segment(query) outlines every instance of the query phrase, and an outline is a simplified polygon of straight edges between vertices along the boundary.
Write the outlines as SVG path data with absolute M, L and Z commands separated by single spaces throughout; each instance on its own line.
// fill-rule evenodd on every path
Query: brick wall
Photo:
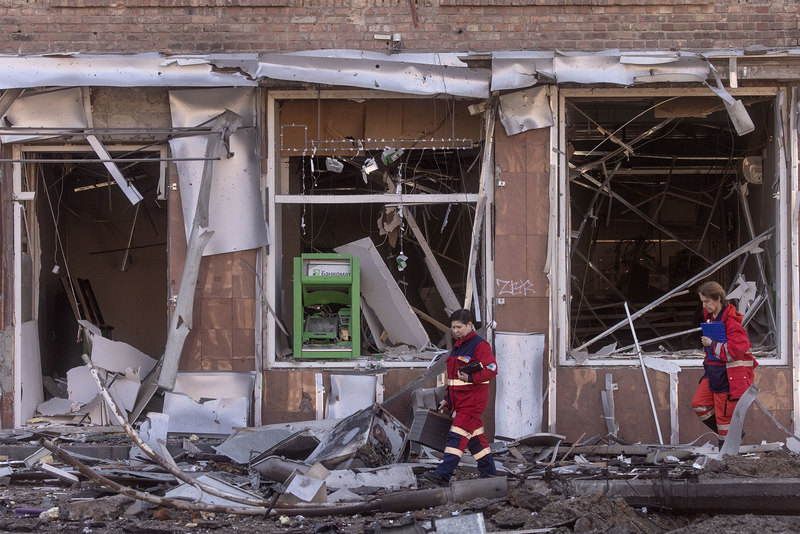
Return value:
M 684 49 L 746 47 L 757 43 L 769 47 L 800 46 L 800 11 L 795 0 L 512 0 L 416 0 L 415 7 L 419 24 L 416 28 L 409 0 L 0 0 L 0 24 L 5 28 L 0 39 L 0 53 L 83 52 L 109 52 L 126 53 L 152 51 L 179 53 L 199 52 L 289 51 L 322 48 L 386 49 L 387 42 L 373 39 L 375 34 L 401 33 L 404 50 L 476 51 L 522 49 L 597 50 L 611 48 L 634 49 Z

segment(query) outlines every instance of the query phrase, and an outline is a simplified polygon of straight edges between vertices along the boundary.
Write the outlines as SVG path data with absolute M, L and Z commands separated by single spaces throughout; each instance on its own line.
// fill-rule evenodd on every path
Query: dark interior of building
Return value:
M 282 225 L 282 316 L 287 325 L 291 323 L 292 306 L 291 279 L 291 262 L 294 257 L 311 252 L 333 252 L 334 248 L 366 237 L 370 238 L 411 306 L 445 325 L 450 323 L 425 261 L 425 256 L 407 222 L 407 217 L 413 217 L 457 297 L 463 300 L 475 204 L 468 203 L 403 205 L 401 214 L 396 206 L 379 203 L 320 203 L 283 205 Z M 339 164 L 326 164 L 327 156 L 289 157 L 289 193 L 310 195 L 423 194 L 477 192 L 480 169 L 480 148 L 444 150 L 405 148 L 395 161 L 385 163 L 381 150 L 363 152 L 359 155 L 335 157 Z M 446 344 L 449 337 L 429 320 L 421 320 L 433 344 Z M 362 353 L 378 352 L 372 334 L 364 321 L 362 325 Z M 377 169 L 368 173 L 362 172 L 370 159 L 376 160 Z M 483 274 L 479 261 L 477 276 L 482 282 Z
M 39 325 L 43 375 L 63 375 L 71 368 L 82 364 L 81 353 L 85 350 L 79 339 L 77 315 L 101 328 L 105 337 L 130 344 L 154 358 L 161 357 L 166 340 L 167 312 L 167 202 L 157 200 L 160 163 L 143 161 L 120 164 L 122 174 L 144 198 L 134 206 L 120 190 L 105 168 L 93 152 L 56 153 L 50 152 L 29 155 L 50 162 L 26 166 L 26 178 L 37 191 L 35 220 L 28 214 L 28 226 L 32 233 L 38 229 L 39 257 L 38 289 Z M 114 153 L 114 158 L 158 157 L 156 153 L 132 154 Z
M 608 333 L 615 324 L 628 319 L 623 305 L 627 301 L 631 315 L 653 302 L 777 224 L 774 103 L 767 97 L 743 97 L 743 101 L 756 128 L 749 134 L 738 136 L 721 100 L 712 96 L 628 99 L 568 99 L 566 110 L 571 213 L 570 244 L 571 305 L 570 344 L 592 354 L 614 342 L 617 350 L 634 343 L 629 324 Z M 703 318 L 696 288 L 704 280 L 716 280 L 730 293 L 740 275 L 757 286 L 756 296 L 745 315 L 746 328 L 753 344 L 764 350 L 774 349 L 776 302 L 774 261 L 776 245 L 774 236 L 762 244 L 765 255 L 742 254 L 642 315 L 634 323 L 639 341 L 662 339 L 645 345 L 644 351 L 699 352 L 698 333 L 674 335 L 698 327 Z

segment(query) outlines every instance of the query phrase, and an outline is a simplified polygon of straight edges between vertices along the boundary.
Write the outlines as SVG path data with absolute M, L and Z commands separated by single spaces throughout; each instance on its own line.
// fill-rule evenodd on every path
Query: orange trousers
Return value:
M 711 391 L 708 386 L 709 378 L 704 378 L 700 383 L 694 396 L 691 402 L 693 409 L 701 421 L 709 420 L 709 422 L 716 421 L 717 431 L 720 438 L 724 439 L 728 432 L 730 422 L 738 400 L 731 400 L 728 393 L 716 393 Z

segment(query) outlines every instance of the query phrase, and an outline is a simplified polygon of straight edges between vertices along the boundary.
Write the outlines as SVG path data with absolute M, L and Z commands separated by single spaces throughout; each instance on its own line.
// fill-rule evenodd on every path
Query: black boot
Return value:
M 708 418 L 703 420 L 702 422 L 711 429 L 714 433 L 718 433 L 718 428 L 717 423 L 715 418 L 711 417 Z

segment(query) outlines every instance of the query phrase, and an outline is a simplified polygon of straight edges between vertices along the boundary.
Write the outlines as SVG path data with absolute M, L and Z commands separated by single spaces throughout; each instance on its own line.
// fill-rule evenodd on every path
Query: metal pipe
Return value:
M 649 381 L 643 359 L 641 349 L 638 343 L 638 339 L 636 333 L 630 313 L 627 301 L 624 305 L 629 325 L 632 333 L 644 379 L 657 431 L 659 442 L 659 444 L 664 444 L 660 426 L 657 415 L 652 393 Z
M 767 301 L 767 313 L 770 323 L 771 332 L 777 332 L 777 322 L 775 317 L 774 306 L 772 295 L 765 271 L 765 261 L 760 254 L 755 254 L 755 258 L 758 266 L 758 275 L 762 284 L 765 286 L 765 294 Z M 739 195 L 741 207 L 745 217 L 748 234 L 751 239 L 755 237 L 755 229 L 745 191 L 745 184 L 740 183 L 735 186 Z M 768 262 L 767 267 L 773 272 L 771 264 Z
M 734 484 L 729 479 L 672 480 L 658 479 L 618 480 L 570 480 L 570 489 L 577 495 L 594 495 L 599 493 L 610 499 L 623 498 L 632 507 L 659 507 L 676 512 L 687 512 L 784 515 L 800 513 L 800 501 L 797 497 L 800 492 L 800 478 L 737 478 Z
M 695 332 L 701 331 L 700 327 L 684 330 L 680 332 L 669 334 L 640 342 L 640 345 L 646 345 L 650 344 L 667 339 Z M 611 354 L 620 353 L 635 346 L 632 344 L 627 346 L 619 348 L 615 350 L 610 353 Z

